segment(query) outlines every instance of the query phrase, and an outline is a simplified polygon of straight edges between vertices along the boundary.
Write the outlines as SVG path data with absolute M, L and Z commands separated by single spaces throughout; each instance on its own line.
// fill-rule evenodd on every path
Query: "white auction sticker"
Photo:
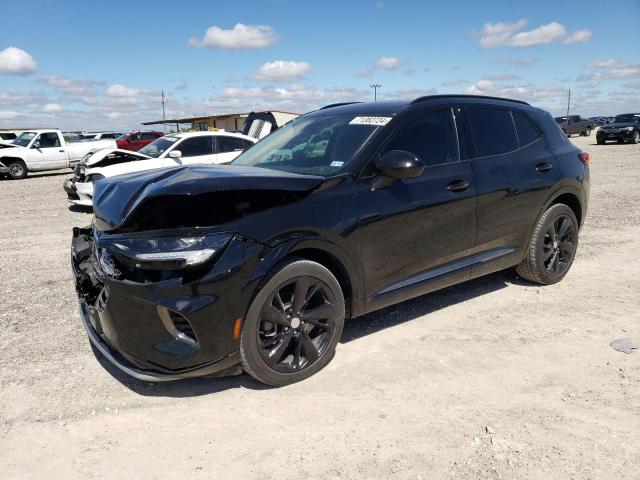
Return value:
M 349 122 L 349 124 L 356 125 L 367 125 L 384 126 L 393 118 L 389 117 L 382 117 L 364 116 L 356 117 Z
M 331 167 L 342 167 L 344 164 L 344 162 L 342 161 L 332 161 L 330 164 Z

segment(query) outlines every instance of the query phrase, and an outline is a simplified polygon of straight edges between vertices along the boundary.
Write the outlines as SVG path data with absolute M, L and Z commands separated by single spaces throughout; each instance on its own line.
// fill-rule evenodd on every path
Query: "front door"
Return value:
M 467 258 L 475 244 L 475 186 L 470 163 L 460 152 L 453 108 L 440 108 L 414 117 L 382 148 L 381 153 L 392 150 L 404 150 L 418 155 L 427 166 L 420 177 L 396 181 L 386 188 L 372 189 L 371 179 L 362 179 L 357 186 L 358 204 L 362 206 L 357 233 L 361 247 L 369 310 L 377 308 L 468 279 L 471 274 Z
M 210 163 L 213 155 L 213 135 L 198 135 L 184 140 L 173 147 L 172 150 L 177 150 L 181 152 L 180 158 L 171 158 L 168 154 L 163 160 L 164 166 L 173 166 L 194 164 L 201 163 Z
M 65 149 L 61 144 L 59 136 L 57 132 L 46 132 L 40 134 L 32 143 L 29 152 L 29 170 L 42 170 L 63 168 L 68 165 L 67 156 Z

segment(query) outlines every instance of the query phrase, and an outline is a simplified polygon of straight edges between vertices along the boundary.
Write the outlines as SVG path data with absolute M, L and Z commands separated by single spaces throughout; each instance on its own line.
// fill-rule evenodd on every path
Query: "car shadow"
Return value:
M 35 173 L 28 173 L 27 177 L 22 180 L 27 180 L 33 178 L 49 177 L 62 176 L 68 176 L 73 174 L 73 172 L 66 169 L 63 170 L 47 171 Z
M 463 283 L 382 309 L 346 322 L 340 342 L 344 344 L 404 323 L 473 298 L 497 291 L 512 285 L 533 285 L 519 278 L 513 270 L 505 270 Z M 127 375 L 112 364 L 97 350 L 92 346 L 93 352 L 99 362 L 110 375 L 120 383 L 141 396 L 170 397 L 178 398 L 202 396 L 236 388 L 245 388 L 253 390 L 264 390 L 274 388 L 261 383 L 244 373 L 232 376 L 204 377 L 167 382 L 151 382 L 141 381 Z
M 76 213 L 80 213 L 93 214 L 93 208 L 91 207 L 72 204 L 68 206 L 69 211 Z

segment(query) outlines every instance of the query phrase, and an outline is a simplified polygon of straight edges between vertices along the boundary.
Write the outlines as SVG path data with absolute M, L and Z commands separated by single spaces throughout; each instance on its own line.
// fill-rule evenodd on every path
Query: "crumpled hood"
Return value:
M 96 166 L 106 158 L 110 155 L 115 154 L 123 154 L 132 157 L 132 160 L 137 159 L 150 159 L 151 157 L 137 152 L 133 152 L 128 150 L 118 149 L 101 149 L 94 152 L 87 160 L 85 164 L 88 168 L 92 168 Z
M 113 230 L 123 226 L 132 215 L 145 203 L 153 199 L 176 196 L 188 197 L 213 192 L 250 190 L 267 191 L 275 190 L 297 192 L 312 190 L 324 181 L 323 177 L 297 174 L 261 168 L 224 165 L 196 165 L 148 171 L 112 177 L 95 182 L 93 203 L 97 229 L 104 231 Z

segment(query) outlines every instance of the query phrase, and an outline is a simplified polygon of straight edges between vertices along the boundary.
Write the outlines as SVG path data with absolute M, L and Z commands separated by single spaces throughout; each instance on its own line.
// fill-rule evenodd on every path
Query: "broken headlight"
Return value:
M 99 247 L 104 248 L 120 262 L 131 268 L 135 268 L 147 270 L 176 270 L 200 266 L 211 260 L 223 250 L 233 235 L 228 233 L 206 233 L 190 231 L 173 235 L 151 235 L 147 234 L 138 236 L 128 235 L 120 235 L 114 238 L 101 239 Z

